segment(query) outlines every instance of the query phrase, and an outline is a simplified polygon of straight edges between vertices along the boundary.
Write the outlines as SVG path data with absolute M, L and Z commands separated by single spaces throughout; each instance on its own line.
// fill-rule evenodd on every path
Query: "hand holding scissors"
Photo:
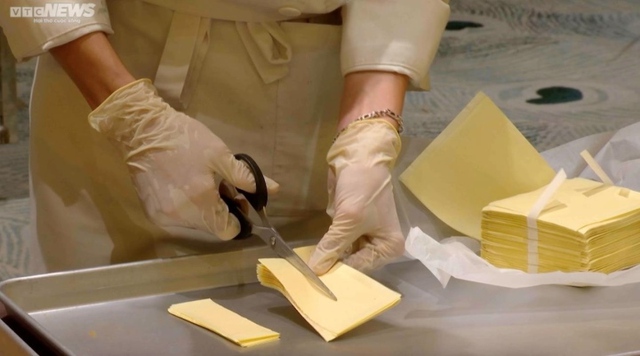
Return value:
M 324 292 L 328 296 L 334 300 L 338 300 L 335 296 L 329 289 L 310 268 L 286 243 L 270 222 L 266 213 L 266 207 L 268 200 L 268 195 L 266 183 L 263 175 L 257 163 L 247 154 L 234 154 L 235 158 L 244 162 L 252 173 L 255 179 L 256 187 L 256 193 L 251 193 L 238 189 L 244 196 L 261 219 L 261 224 L 257 224 L 249 218 L 231 198 L 223 197 L 223 199 L 229 207 L 229 212 L 235 216 L 240 223 L 241 230 L 236 238 L 246 238 L 255 235 L 259 237 L 280 257 L 288 261 L 310 281 Z

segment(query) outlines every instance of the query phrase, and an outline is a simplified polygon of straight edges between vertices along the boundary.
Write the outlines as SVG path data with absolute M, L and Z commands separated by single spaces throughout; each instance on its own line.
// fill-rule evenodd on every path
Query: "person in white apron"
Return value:
M 238 223 L 220 199 L 217 186 L 222 178 L 242 190 L 256 189 L 247 168 L 233 159 L 233 153 L 244 152 L 254 157 L 270 180 L 269 215 L 277 221 L 304 219 L 326 209 L 332 220 L 309 263 L 319 275 L 340 259 L 364 271 L 379 267 L 404 252 L 390 181 L 390 170 L 400 149 L 401 113 L 406 86 L 428 89 L 427 74 L 449 15 L 449 5 L 441 0 L 331 0 L 327 1 L 241 0 L 170 0 L 46 1 L 10 0 L 0 3 L 0 23 L 17 60 L 39 56 L 31 101 L 30 158 L 33 242 L 43 259 L 32 258 L 32 273 L 65 270 L 209 251 L 213 241 L 231 240 L 238 232 Z

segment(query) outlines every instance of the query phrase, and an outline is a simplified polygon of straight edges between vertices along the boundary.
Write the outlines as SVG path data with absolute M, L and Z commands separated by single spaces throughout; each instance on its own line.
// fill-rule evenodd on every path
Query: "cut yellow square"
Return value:
M 259 325 L 216 303 L 210 299 L 203 299 L 194 301 L 171 305 L 168 310 L 171 314 L 212 331 L 237 344 L 243 347 L 249 347 L 268 342 L 274 341 L 279 339 L 279 333 Z

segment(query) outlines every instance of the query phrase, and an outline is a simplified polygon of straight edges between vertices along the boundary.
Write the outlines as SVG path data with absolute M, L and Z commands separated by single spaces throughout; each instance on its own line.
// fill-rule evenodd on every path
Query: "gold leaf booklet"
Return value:
M 517 269 L 533 273 L 538 272 L 563 271 L 567 272 L 586 271 L 609 273 L 637 265 L 640 261 L 640 193 L 611 185 L 580 178 L 574 178 L 562 182 L 537 217 L 531 215 L 531 211 L 546 187 L 530 192 L 493 202 L 483 209 L 482 226 L 481 256 L 497 267 Z
M 583 151 L 583 157 L 602 182 L 598 182 L 580 178 L 560 179 L 542 157 L 498 107 L 484 93 L 479 93 L 401 175 L 400 179 L 429 210 L 454 229 L 481 241 L 481 257 L 497 267 L 523 270 L 530 273 L 558 271 L 572 272 L 593 271 L 609 273 L 640 264 L 640 193 L 615 186 L 593 159 Z
M 364 274 L 340 262 L 336 263 L 329 272 L 319 277 L 337 297 L 337 302 L 331 299 L 313 285 L 297 270 L 288 262 L 281 258 L 259 259 L 257 270 L 259 281 L 265 286 L 275 289 L 284 295 L 298 311 L 326 341 L 330 341 L 380 314 L 397 304 L 401 298 L 400 294 L 393 291 Z M 296 253 L 304 260 L 308 260 L 315 246 L 309 246 L 295 249 Z

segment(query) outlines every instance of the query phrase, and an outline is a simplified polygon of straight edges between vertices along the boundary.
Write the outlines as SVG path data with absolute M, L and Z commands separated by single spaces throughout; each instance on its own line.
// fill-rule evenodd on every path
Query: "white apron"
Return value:
M 292 22 L 271 23 L 262 27 L 231 21 L 214 20 L 179 14 L 155 5 L 124 0 L 110 0 L 108 4 L 114 33 L 110 39 L 125 65 L 138 78 L 154 78 L 162 95 L 175 106 L 186 107 L 186 113 L 201 121 L 226 142 L 233 152 L 243 152 L 254 156 L 266 175 L 280 183 L 281 192 L 270 200 L 268 210 L 271 216 L 297 219 L 324 213 L 326 206 L 326 169 L 325 156 L 335 131 L 342 80 L 340 69 L 340 26 Z M 86 118 L 90 109 L 72 82 L 48 53 L 39 58 L 31 103 L 31 126 L 32 242 L 42 253 L 42 262 L 34 256 L 32 273 L 74 269 L 145 259 L 211 251 L 219 244 L 213 236 L 182 229 L 167 230 L 156 227 L 145 217 L 123 161 L 116 149 L 103 137 L 90 128 Z M 172 46 L 182 50 L 162 52 Z

